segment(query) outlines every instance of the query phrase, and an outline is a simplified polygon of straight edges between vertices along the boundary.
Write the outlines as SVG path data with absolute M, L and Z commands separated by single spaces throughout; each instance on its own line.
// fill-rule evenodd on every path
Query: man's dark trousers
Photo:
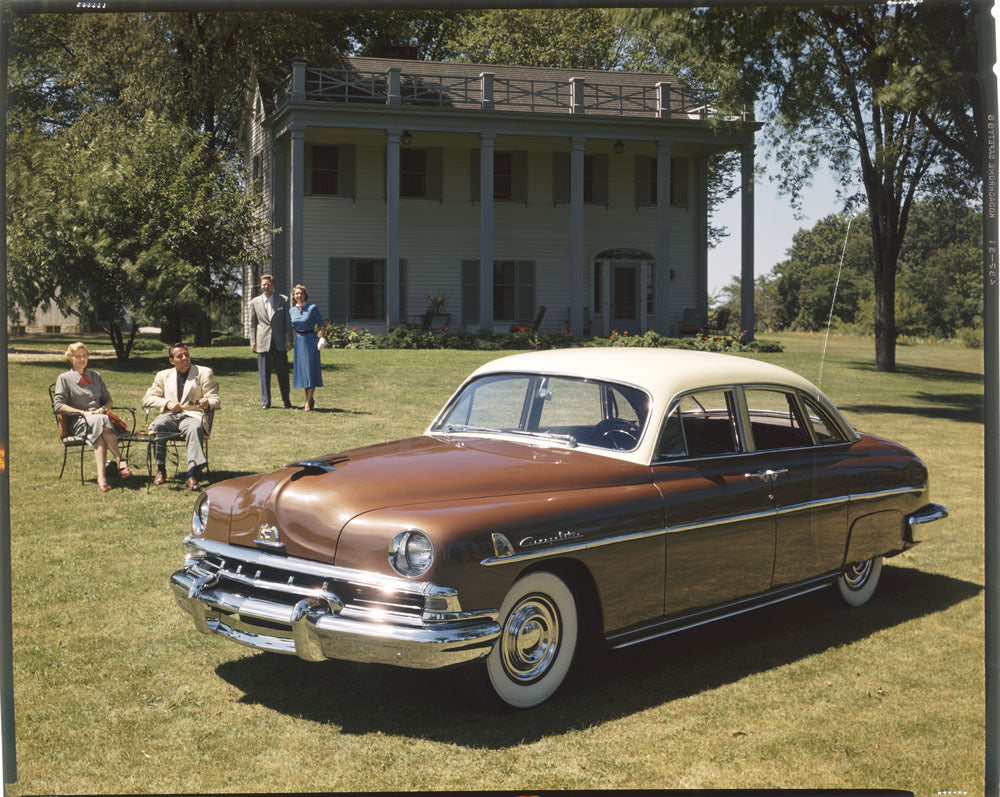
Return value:
M 265 353 L 257 353 L 262 406 L 269 407 L 271 403 L 271 376 L 272 370 L 276 372 L 283 403 L 287 406 L 290 402 L 288 362 L 286 349 L 284 347 L 284 340 L 277 340 L 272 337 L 272 345 L 270 351 Z

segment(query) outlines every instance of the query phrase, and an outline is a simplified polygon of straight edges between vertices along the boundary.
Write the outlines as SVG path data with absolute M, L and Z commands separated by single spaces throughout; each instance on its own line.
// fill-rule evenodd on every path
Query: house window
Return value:
M 335 195 L 339 193 L 340 176 L 339 147 L 312 145 L 311 183 L 311 194 Z
M 262 160 L 262 156 L 259 152 L 253 155 L 252 166 L 252 181 L 253 189 L 256 194 L 261 194 L 263 187 Z
M 11 325 L 9 329 L 11 335 L 20 336 L 24 336 L 26 333 L 26 325 Z
M 401 149 L 400 154 L 400 197 L 422 198 L 427 197 L 427 151 L 418 149 Z
M 656 205 L 658 196 L 657 165 L 657 157 L 641 156 L 635 158 L 635 201 L 637 206 Z M 672 158 L 670 164 L 670 206 L 684 208 L 689 208 L 689 158 Z
M 386 319 L 386 268 L 384 259 L 364 258 L 344 258 L 336 257 L 329 260 L 330 265 L 328 288 L 330 319 L 342 324 L 349 320 L 382 321 Z
M 508 200 L 512 199 L 512 186 L 513 174 L 512 153 L 508 152 L 495 152 L 494 157 L 494 188 L 493 193 L 494 199 L 503 200 Z
M 48 334 L 61 334 L 61 325 L 45 325 L 45 332 Z
M 583 191 L 585 204 L 608 205 L 608 183 L 609 165 L 608 156 L 604 154 L 585 154 L 583 158 Z M 553 203 L 558 204 L 566 204 L 570 202 L 570 154 L 566 152 L 554 152 L 553 157 Z
M 383 260 L 352 260 L 350 264 L 350 278 L 349 293 L 350 299 L 349 316 L 354 319 L 373 320 L 385 319 L 385 265 Z
M 527 151 L 511 151 L 503 152 L 493 151 L 493 200 L 519 202 L 527 202 Z M 480 202 L 480 185 L 481 151 L 473 148 L 470 152 L 470 202 Z
M 583 183 L 584 203 L 592 203 L 594 200 L 594 155 L 584 155 L 583 172 L 584 172 Z
M 493 268 L 493 315 L 495 321 L 509 322 L 533 319 L 535 312 L 535 262 L 526 260 L 495 260 Z M 462 260 L 462 321 L 466 323 L 479 323 L 479 260 Z

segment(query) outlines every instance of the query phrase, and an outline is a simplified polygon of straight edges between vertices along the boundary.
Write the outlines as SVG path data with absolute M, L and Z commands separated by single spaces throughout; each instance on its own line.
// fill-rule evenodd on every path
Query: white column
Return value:
M 569 284 L 570 290 L 569 323 L 571 335 L 579 336 L 583 334 L 583 314 L 584 296 L 583 285 L 584 263 L 584 244 L 583 240 L 584 226 L 584 156 L 585 138 L 573 137 L 570 143 L 570 199 Z
M 744 331 L 743 341 L 753 340 L 755 328 L 754 283 L 754 140 L 749 138 L 741 147 L 741 326 Z
M 399 315 L 399 294 L 400 286 L 399 263 L 400 247 L 399 243 L 400 227 L 400 129 L 389 129 L 387 133 L 386 168 L 386 322 L 387 326 L 398 326 L 400 322 Z
M 290 247 L 289 258 L 291 285 L 304 283 L 303 269 L 304 225 L 303 221 L 305 154 L 305 124 L 294 123 L 290 135 L 290 203 L 289 222 L 290 230 L 289 243 Z
M 495 134 L 483 132 L 480 136 L 480 249 L 479 253 L 480 275 L 479 329 L 492 331 L 494 323 L 493 284 L 494 240 L 494 152 Z
M 288 242 L 288 196 L 289 181 L 287 177 L 288 140 L 284 136 L 274 139 L 274 149 L 272 155 L 272 177 L 273 195 L 270 221 L 275 232 L 272 236 L 271 247 L 272 262 L 270 267 L 275 277 L 275 287 L 280 293 L 290 294 L 291 284 L 291 272 L 288 262 L 289 247 Z M 247 300 L 257 289 L 257 285 L 251 285 Z
M 657 199 L 656 214 L 657 224 L 655 280 L 655 331 L 662 335 L 669 335 L 672 311 L 670 274 L 672 262 L 671 249 L 671 215 L 670 211 L 671 159 L 671 143 L 666 141 L 657 141 Z
M 698 158 L 696 162 L 696 205 L 698 210 L 697 223 L 697 256 L 696 260 L 697 272 L 696 286 L 698 307 L 702 317 L 707 318 L 708 302 L 707 272 L 708 268 L 708 216 L 709 212 L 708 197 L 708 158 L 704 156 Z

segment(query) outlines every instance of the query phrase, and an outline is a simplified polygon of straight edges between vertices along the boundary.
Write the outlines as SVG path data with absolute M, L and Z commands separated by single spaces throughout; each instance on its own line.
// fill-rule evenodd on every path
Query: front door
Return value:
M 652 470 L 654 482 L 663 496 L 666 521 L 665 616 L 683 614 L 764 592 L 771 586 L 775 552 L 776 520 L 772 500 L 766 486 L 747 473 L 737 429 L 735 396 L 730 389 L 702 390 L 684 397 L 664 424 Z
M 640 291 L 642 283 L 640 265 L 634 263 L 612 262 L 610 268 L 610 301 L 611 305 L 610 324 L 612 330 L 625 331 L 632 333 L 642 332 L 641 296 Z

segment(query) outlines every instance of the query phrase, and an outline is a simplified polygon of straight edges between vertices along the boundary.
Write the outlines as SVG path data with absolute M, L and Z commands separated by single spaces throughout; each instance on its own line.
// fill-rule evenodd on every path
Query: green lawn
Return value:
M 63 360 L 10 361 L 9 402 L 15 687 L 18 775 L 8 794 L 448 789 L 673 788 L 900 788 L 925 796 L 942 791 L 982 794 L 984 769 L 983 508 L 982 353 L 946 345 L 900 346 L 897 374 L 875 374 L 871 341 L 832 337 L 823 372 L 823 387 L 857 428 L 890 437 L 913 448 L 929 465 L 933 499 L 949 506 L 950 518 L 924 527 L 925 543 L 889 561 L 873 602 L 861 610 L 845 611 L 821 597 L 810 597 L 615 653 L 590 656 L 549 704 L 530 712 L 486 716 L 469 702 L 461 671 L 419 672 L 263 654 L 199 634 L 168 593 L 167 578 L 180 565 L 194 497 L 177 480 L 146 494 L 144 473 L 125 489 L 97 494 L 92 454 L 85 462 L 86 485 L 73 468 L 59 481 L 61 453 L 45 390 L 65 366 Z M 192 349 L 193 360 L 216 368 L 223 405 L 210 446 L 213 479 L 273 468 L 288 460 L 419 433 L 466 374 L 498 353 L 445 351 L 323 351 L 325 387 L 317 391 L 317 412 L 260 410 L 255 360 L 247 348 Z M 137 405 L 155 370 L 168 365 L 164 354 L 142 354 L 123 367 L 110 357 L 92 359 L 120 405 Z M 822 336 L 788 335 L 781 354 L 758 355 L 817 380 Z M 50 341 L 46 347 L 61 352 L 68 341 Z

